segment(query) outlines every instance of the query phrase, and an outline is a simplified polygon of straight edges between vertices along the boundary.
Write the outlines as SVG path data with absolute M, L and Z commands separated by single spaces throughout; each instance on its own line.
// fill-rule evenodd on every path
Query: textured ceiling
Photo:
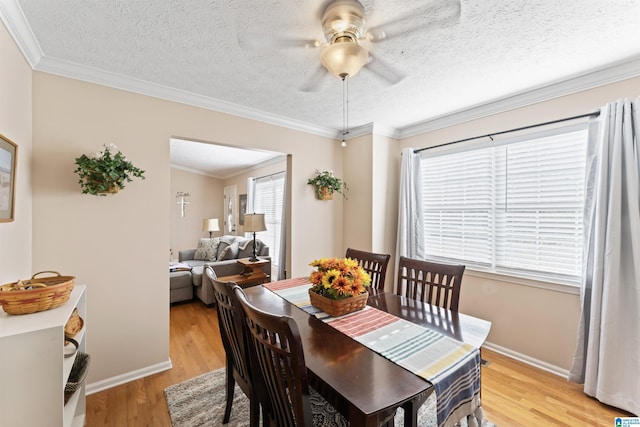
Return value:
M 173 138 L 170 141 L 170 150 L 171 166 L 177 168 L 193 172 L 205 174 L 216 178 L 225 179 L 244 172 L 251 167 L 265 166 L 277 161 L 282 161 L 286 158 L 283 154 L 264 150 L 245 149 Z
M 299 90 L 318 68 L 321 48 L 240 48 L 237 37 L 255 33 L 267 40 L 283 37 L 323 40 L 320 17 L 327 0 L 187 0 L 47 0 L 0 0 L 0 13 L 34 68 L 172 98 L 172 90 L 184 99 L 192 99 L 216 109 L 276 123 L 338 133 L 343 126 L 341 81 L 325 72 L 315 92 Z M 362 42 L 373 55 L 407 77 L 391 86 L 365 67 L 349 84 L 349 125 L 353 128 L 371 123 L 397 131 L 452 114 L 620 64 L 637 64 L 640 60 L 640 0 L 592 0 L 570 1 L 546 0 L 461 0 L 459 18 L 441 19 L 451 7 L 451 0 L 363 0 L 368 28 L 397 21 L 400 28 L 415 27 L 412 31 L 377 43 Z

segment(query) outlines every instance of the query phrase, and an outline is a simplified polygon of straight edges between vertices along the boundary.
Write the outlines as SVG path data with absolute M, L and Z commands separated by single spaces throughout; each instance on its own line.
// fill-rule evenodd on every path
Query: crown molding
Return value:
M 34 35 L 28 22 L 17 0 L 0 0 L 0 17 L 4 23 L 10 34 L 15 41 L 31 68 L 34 69 L 43 56 L 42 50 Z
M 225 179 L 229 179 L 245 174 L 249 174 L 253 171 L 255 171 L 268 166 L 280 163 L 285 162 L 288 157 L 284 154 L 273 158 L 250 166 L 240 171 L 231 174 L 225 177 Z M 286 170 L 286 164 L 285 167 Z
M 215 179 L 223 180 L 226 178 L 225 177 L 204 172 L 200 170 L 193 168 L 183 166 L 172 163 L 170 163 L 170 168 L 173 169 L 180 170 L 186 172 L 204 176 Z
M 401 133 L 400 129 L 385 125 L 381 123 L 373 123 L 373 133 L 383 136 L 391 138 L 399 139 Z
M 370 134 L 372 134 L 374 130 L 374 123 L 368 123 L 366 124 L 349 128 L 349 134 L 345 138 L 347 141 L 351 139 Z M 338 139 L 342 139 L 342 133 L 341 133 Z
M 205 176 L 216 179 L 223 180 L 230 179 L 245 174 L 251 173 L 251 171 L 260 169 L 268 166 L 286 161 L 287 156 L 283 154 L 273 158 L 256 164 L 248 165 L 240 170 L 226 175 L 220 175 L 208 173 L 204 171 L 193 168 L 175 164 L 170 162 L 170 168 Z
M 54 59 L 44 56 L 17 0 L 0 0 L 0 17 L 30 65 L 32 69 L 166 100 L 216 111 L 337 140 L 342 139 L 342 130 L 319 126 L 189 92 L 112 73 L 75 63 Z M 395 128 L 379 123 L 370 123 L 350 129 L 347 139 L 373 133 L 397 139 L 409 138 L 413 136 L 541 102 L 634 77 L 640 76 L 640 55 L 610 65 L 504 97 L 459 110 L 434 118 L 400 128 Z
M 40 71 L 136 93 L 157 98 L 212 110 L 316 135 L 331 138 L 336 138 L 336 130 L 292 119 L 194 93 L 124 76 L 76 63 L 51 58 L 44 55 L 17 0 L 1 0 L 0 5 L 0 17 L 33 70 Z
M 565 79 L 556 81 L 550 84 L 541 85 L 532 89 L 460 110 L 415 124 L 400 129 L 398 138 L 402 139 L 439 129 L 444 128 L 499 113 L 523 107 L 605 85 L 640 76 L 640 56 L 634 56 L 605 67 L 600 68 Z
M 334 138 L 337 130 L 315 125 L 243 106 L 190 92 L 165 86 L 78 64 L 51 58 L 44 56 L 38 64 L 36 70 L 97 84 L 144 95 L 228 114 L 325 137 Z
M 369 123 L 352 128 L 349 129 L 349 133 L 345 139 L 348 140 L 365 135 L 374 134 L 397 139 L 399 137 L 400 131 L 399 129 L 379 123 L 370 122 Z M 342 139 L 342 132 L 340 135 L 335 138 Z

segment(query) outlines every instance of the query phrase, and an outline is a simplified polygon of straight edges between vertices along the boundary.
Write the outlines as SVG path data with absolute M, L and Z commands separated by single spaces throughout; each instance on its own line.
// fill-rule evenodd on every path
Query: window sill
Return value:
M 580 287 L 575 285 L 556 283 L 543 281 L 520 277 L 510 276 L 498 273 L 475 270 L 471 268 L 466 268 L 464 274 L 470 276 L 513 284 L 543 289 L 557 292 L 580 295 Z

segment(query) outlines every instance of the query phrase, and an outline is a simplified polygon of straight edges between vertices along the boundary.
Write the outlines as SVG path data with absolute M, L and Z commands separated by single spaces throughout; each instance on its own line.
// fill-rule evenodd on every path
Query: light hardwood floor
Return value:
M 170 310 L 170 353 L 173 369 L 87 396 L 87 426 L 137 426 L 171 427 L 163 391 L 167 386 L 178 383 L 209 371 L 224 367 L 225 357 L 219 334 L 215 309 L 206 307 L 197 301 L 172 306 Z M 483 358 L 491 363 L 482 368 L 482 399 L 486 417 L 500 427 L 525 426 L 594 426 L 613 427 L 615 416 L 630 416 L 622 411 L 604 405 L 583 393 L 580 386 L 564 379 L 483 348 Z

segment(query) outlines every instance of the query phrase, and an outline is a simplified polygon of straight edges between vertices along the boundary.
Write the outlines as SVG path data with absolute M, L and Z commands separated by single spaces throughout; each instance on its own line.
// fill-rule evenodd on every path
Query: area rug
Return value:
M 226 400 L 225 369 L 223 368 L 199 376 L 181 383 L 167 387 L 164 391 L 171 421 L 173 427 L 204 427 L 223 426 L 222 422 Z M 230 420 L 224 427 L 244 427 L 248 425 L 249 417 L 249 401 L 239 387 L 236 385 Z M 419 410 L 419 419 L 422 427 L 436 427 L 435 399 L 433 393 Z M 403 410 L 399 409 L 394 422 L 396 426 L 403 425 Z M 483 422 L 483 427 L 495 427 L 493 423 Z M 465 427 L 466 423 L 464 419 L 460 426 Z

